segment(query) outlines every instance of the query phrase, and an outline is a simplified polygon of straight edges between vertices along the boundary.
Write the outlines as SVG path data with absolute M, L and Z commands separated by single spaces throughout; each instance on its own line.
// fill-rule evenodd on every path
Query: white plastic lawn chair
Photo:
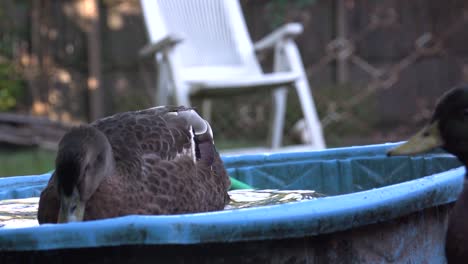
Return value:
M 158 105 L 168 104 L 168 98 L 172 95 L 175 104 L 191 106 L 190 96 L 208 98 L 203 100 L 202 115 L 209 120 L 211 96 L 230 96 L 234 94 L 248 94 L 264 89 L 270 90 L 274 96 L 274 113 L 271 125 L 271 147 L 274 151 L 281 147 L 286 107 L 287 87 L 296 87 L 307 126 L 312 139 L 307 149 L 325 149 L 322 131 L 298 49 L 292 38 L 302 33 L 302 25 L 298 23 L 290 23 L 283 26 L 256 43 L 252 44 L 238 0 L 141 0 L 142 9 L 151 43 L 141 49 L 140 55 L 144 57 L 155 56 L 158 67 L 158 81 L 156 99 Z M 263 73 L 255 53 L 274 48 L 274 73 Z

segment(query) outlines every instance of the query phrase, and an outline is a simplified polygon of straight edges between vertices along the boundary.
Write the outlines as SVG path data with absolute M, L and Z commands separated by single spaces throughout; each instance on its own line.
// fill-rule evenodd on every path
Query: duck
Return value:
M 203 212 L 222 210 L 229 201 L 228 190 L 230 186 L 230 181 L 221 158 L 214 144 L 213 134 L 210 124 L 199 115 L 194 109 L 182 106 L 161 106 L 147 109 L 119 113 L 70 129 L 59 141 L 54 170 L 45 188 L 40 194 L 37 217 L 39 224 L 52 223 L 63 223 L 95 220 L 130 215 L 166 215 Z
M 386 153 L 390 156 L 403 155 L 412 155 L 424 153 L 433 149 L 440 148 L 456 156 L 468 171 L 468 84 L 462 84 L 456 86 L 444 93 L 438 101 L 429 121 L 422 129 L 411 137 L 404 143 L 391 149 Z M 465 175 L 464 185 L 462 191 L 450 212 L 449 216 L 445 242 L 445 252 L 447 263 L 465 263 L 468 259 L 468 218 L 468 186 L 467 175 Z

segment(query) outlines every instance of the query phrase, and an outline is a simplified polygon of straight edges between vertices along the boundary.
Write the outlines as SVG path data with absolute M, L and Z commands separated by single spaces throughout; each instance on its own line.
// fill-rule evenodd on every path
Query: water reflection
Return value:
M 305 200 L 317 199 L 318 198 L 326 196 L 313 190 L 283 190 L 269 189 L 267 190 L 233 190 L 229 192 L 231 201 L 225 208 L 226 210 L 280 204 Z M 15 228 L 37 226 L 37 214 L 39 198 L 34 196 L 34 198 L 4 200 L 0 201 L 0 228 Z

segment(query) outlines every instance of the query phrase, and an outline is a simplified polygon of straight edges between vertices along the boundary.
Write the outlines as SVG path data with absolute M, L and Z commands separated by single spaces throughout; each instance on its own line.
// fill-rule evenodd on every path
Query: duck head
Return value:
M 464 85 L 455 87 L 443 95 L 437 104 L 429 123 L 413 136 L 405 143 L 392 149 L 387 153 L 389 156 L 400 155 L 407 155 L 423 153 L 431 150 L 435 148 L 440 147 L 458 157 L 459 160 L 465 164 L 468 164 L 468 85 Z
M 111 147 L 109 142 L 104 134 L 95 128 L 90 126 L 81 126 L 71 130 L 65 134 L 59 143 L 59 147 L 56 159 L 56 166 L 55 175 L 57 182 L 58 193 L 60 202 L 60 208 L 58 218 L 58 223 L 63 223 L 83 220 L 85 211 L 86 203 L 94 193 L 106 176 L 111 175 L 114 171 L 114 160 Z

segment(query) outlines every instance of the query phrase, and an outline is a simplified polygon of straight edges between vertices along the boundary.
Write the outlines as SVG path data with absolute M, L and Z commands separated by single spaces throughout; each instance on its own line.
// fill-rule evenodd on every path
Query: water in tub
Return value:
M 320 198 L 326 196 L 313 190 L 285 190 L 267 189 L 261 190 L 243 189 L 241 190 L 233 190 L 229 191 L 230 199 L 230 203 L 224 208 L 227 210 L 252 207 L 280 204 Z M 0 202 L 0 228 L 15 228 L 35 226 L 38 225 L 37 218 L 37 213 L 39 198 L 34 196 L 33 198 L 2 200 Z

